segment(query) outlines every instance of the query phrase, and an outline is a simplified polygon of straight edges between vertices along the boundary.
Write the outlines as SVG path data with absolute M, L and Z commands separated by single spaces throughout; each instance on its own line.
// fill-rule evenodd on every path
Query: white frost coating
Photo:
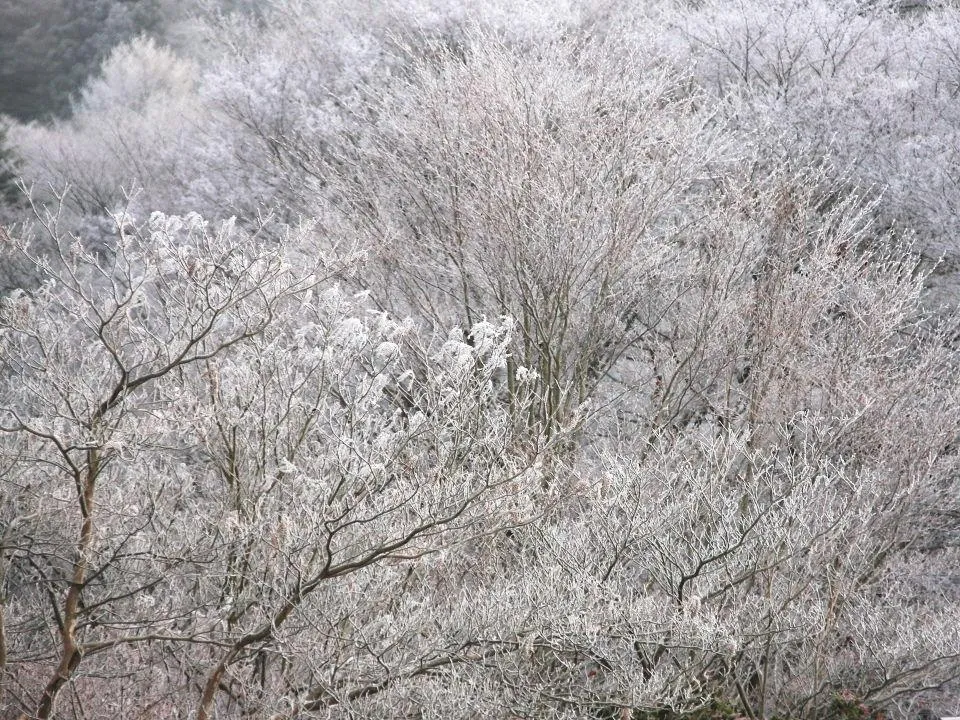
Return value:
M 400 348 L 395 342 L 385 341 L 378 345 L 374 353 L 375 360 L 378 365 L 384 366 L 396 359 L 400 357 Z

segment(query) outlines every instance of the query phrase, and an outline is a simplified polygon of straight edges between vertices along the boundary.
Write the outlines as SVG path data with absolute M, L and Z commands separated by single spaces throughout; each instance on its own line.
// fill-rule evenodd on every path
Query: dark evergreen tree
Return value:
M 54 116 L 66 117 L 70 113 L 72 97 L 90 75 L 95 73 L 100 64 L 114 46 L 144 32 L 155 32 L 160 28 L 162 17 L 157 0 L 35 0 L 27 4 L 19 0 L 0 0 L 0 112 L 22 121 L 39 120 Z

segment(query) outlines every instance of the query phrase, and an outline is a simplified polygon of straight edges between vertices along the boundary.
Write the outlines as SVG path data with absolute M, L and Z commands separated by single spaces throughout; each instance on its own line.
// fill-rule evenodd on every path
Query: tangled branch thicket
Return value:
M 957 146 L 952 92 L 956 11 L 947 5 L 912 13 L 868 2 L 650 3 L 645 6 L 488 2 L 467 18 L 454 7 L 274 1 L 258 12 L 209 15 L 191 59 L 142 38 L 119 48 L 81 96 L 72 119 L 45 126 L 12 124 L 7 133 L 32 197 L 32 219 L 3 230 L 3 255 L 21 275 L 0 301 L 0 715 L 21 718 L 675 718 L 806 718 L 904 716 L 947 705 L 960 680 L 960 395 L 957 315 L 948 306 L 957 191 L 946 168 Z M 913 42 L 926 54 L 910 58 L 893 45 Z

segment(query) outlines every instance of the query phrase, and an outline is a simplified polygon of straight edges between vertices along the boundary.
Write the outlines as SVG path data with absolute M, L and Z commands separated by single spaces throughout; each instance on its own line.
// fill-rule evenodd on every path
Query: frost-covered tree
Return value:
M 182 192 L 184 163 L 189 156 L 186 140 L 194 134 L 193 119 L 199 110 L 193 91 L 196 68 L 150 38 L 141 37 L 116 48 L 102 66 L 100 74 L 85 85 L 72 118 L 46 126 L 38 124 L 11 127 L 10 140 L 24 161 L 21 171 L 38 200 L 52 202 L 70 187 L 68 210 L 82 218 L 119 210 L 135 190 L 152 201 L 154 207 L 166 207 L 170 193 Z
M 762 203 L 749 193 L 704 229 L 693 281 L 639 367 L 660 378 L 634 388 L 635 414 L 628 436 L 589 451 L 523 420 L 540 393 L 533 371 L 518 365 L 515 385 L 503 371 L 515 361 L 517 321 L 483 321 L 432 340 L 323 279 L 353 258 L 317 257 L 312 233 L 250 237 L 229 225 L 214 229 L 196 218 L 118 216 L 116 248 L 94 252 L 47 221 L 57 252 L 45 258 L 14 242 L 47 279 L 39 289 L 6 297 L 2 316 L 3 668 L 5 709 L 29 717 L 107 717 L 149 710 L 159 715 L 370 716 L 389 714 L 572 716 L 588 712 L 636 715 L 728 702 L 755 716 L 819 717 L 841 689 L 882 706 L 957 678 L 958 603 L 954 586 L 958 395 L 953 325 L 937 326 L 919 305 L 924 278 L 901 245 L 870 251 L 870 212 L 849 200 L 823 216 L 800 175 L 771 182 Z
M 562 424 L 593 396 L 608 372 L 627 352 L 652 338 L 688 288 L 684 262 L 691 233 L 681 208 L 703 213 L 704 188 L 729 160 L 726 136 L 696 111 L 697 95 L 628 43 L 548 40 L 529 47 L 509 45 L 488 34 L 477 34 L 459 48 L 435 47 L 426 59 L 411 62 L 410 70 L 375 107 L 373 126 L 329 165 L 333 227 L 356 235 L 375 260 L 364 278 L 375 299 L 386 307 L 427 319 L 439 328 L 455 323 L 467 328 L 480 319 L 508 315 L 518 322 L 513 362 L 534 371 L 539 403 L 529 421 L 547 428 Z M 509 382 L 517 382 L 515 367 L 508 367 Z
M 767 162 L 774 166 L 789 157 L 830 158 L 842 181 L 852 181 L 884 198 L 877 210 L 885 223 L 914 229 L 920 236 L 920 250 L 934 259 L 945 255 L 954 266 L 958 192 L 954 180 L 943 169 L 954 164 L 957 142 L 956 96 L 958 7 L 950 3 L 919 4 L 907 13 L 899 3 L 759 1 L 739 0 L 735 2 L 665 3 L 644 23 L 636 19 L 636 30 L 681 67 L 692 67 L 702 86 L 715 95 L 718 112 L 732 119 L 753 142 L 767 148 Z
M 24 205 L 25 199 L 19 184 L 19 176 L 21 165 L 20 159 L 10 145 L 7 136 L 8 124 L 4 118 L 0 118 L 0 218 L 4 222 L 8 222 L 10 218 L 16 215 L 16 211 Z
M 478 324 L 474 347 L 455 339 L 422 348 L 411 326 L 363 310 L 362 303 L 321 282 L 329 266 L 306 262 L 305 247 L 266 244 L 226 226 L 211 229 L 196 216 L 180 219 L 156 214 L 143 226 L 119 215 L 115 249 L 102 256 L 46 224 L 57 245 L 54 257 L 34 257 L 45 281 L 39 289 L 6 297 L 2 314 L 3 552 L 3 708 L 35 718 L 187 711 L 206 719 L 217 712 L 280 712 L 290 704 L 316 708 L 348 701 L 454 661 L 473 646 L 454 618 L 439 614 L 430 596 L 450 603 L 459 593 L 435 567 L 443 554 L 502 529 L 528 523 L 543 512 L 537 466 L 547 448 L 495 404 L 493 376 L 505 362 L 510 327 Z M 413 383 L 413 357 L 430 368 Z M 395 614 L 398 624 L 385 636 L 384 618 Z
M 29 4 L 8 1 L 0 3 L 0 110 L 22 121 L 44 120 L 50 117 L 64 117 L 70 114 L 73 97 L 115 46 L 132 39 L 141 32 L 159 31 L 166 9 L 159 0 L 39 0 Z

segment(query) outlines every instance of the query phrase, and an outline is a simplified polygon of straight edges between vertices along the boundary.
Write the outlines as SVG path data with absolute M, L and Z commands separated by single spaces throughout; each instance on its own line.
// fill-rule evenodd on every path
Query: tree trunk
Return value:
M 36 714 L 37 720 L 47 720 L 53 716 L 57 695 L 64 685 L 70 681 L 82 658 L 82 652 L 76 636 L 76 631 L 80 608 L 80 602 L 89 566 L 89 553 L 94 533 L 93 513 L 95 484 L 99 470 L 99 452 L 91 449 L 87 454 L 87 466 L 82 478 L 78 478 L 80 508 L 82 519 L 70 583 L 64 602 L 62 613 L 61 641 L 62 645 L 60 659 L 56 671 L 45 687 L 40 699 Z

